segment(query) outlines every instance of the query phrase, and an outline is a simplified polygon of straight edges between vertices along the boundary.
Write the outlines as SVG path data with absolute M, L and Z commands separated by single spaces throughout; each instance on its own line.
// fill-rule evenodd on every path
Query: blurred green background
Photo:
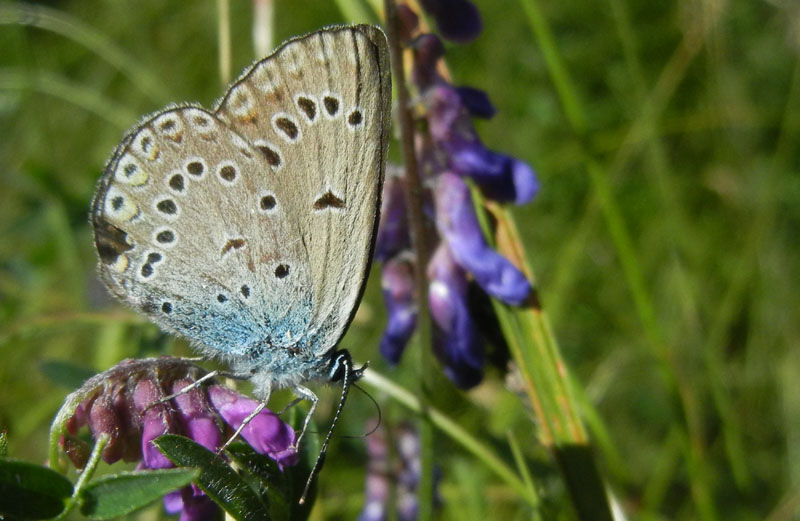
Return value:
M 515 212 L 545 308 L 582 397 L 601 469 L 619 506 L 632 519 L 800 520 L 800 312 L 799 274 L 800 134 L 800 3 L 795 0 L 575 1 L 483 0 L 484 33 L 468 46 L 448 46 L 447 60 L 455 82 L 486 89 L 500 111 L 494 119 L 477 125 L 488 147 L 520 157 L 536 167 L 543 186 L 539 198 Z M 0 3 L 0 429 L 7 429 L 11 456 L 44 462 L 48 426 L 63 399 L 85 374 L 107 369 L 123 358 L 189 353 L 185 343 L 168 337 L 110 298 L 95 276 L 95 256 L 87 218 L 90 199 L 106 158 L 130 125 L 170 102 L 197 101 L 209 108 L 225 88 L 219 74 L 217 1 L 64 1 L 33 11 L 18 3 Z M 536 444 L 527 410 L 495 370 L 478 389 L 461 394 L 443 379 L 434 392 L 433 404 L 508 458 L 505 433 L 511 430 L 522 443 L 536 481 L 555 518 L 568 518 L 562 485 L 545 451 Z M 481 465 L 442 435 L 436 438 L 444 519 L 530 518 L 525 506 Z M 354 519 L 362 506 L 365 453 L 361 439 L 338 439 L 327 459 L 316 518 Z M 349 16 L 375 16 L 368 3 L 355 1 L 275 0 L 274 43 L 334 23 L 353 21 Z M 376 353 L 384 318 L 376 267 L 361 309 L 342 345 L 403 385 L 415 388 L 414 366 L 389 370 Z M 253 61 L 251 1 L 231 1 L 232 74 Z M 354 393 L 339 433 L 360 435 L 376 410 L 364 396 Z M 546 58 L 547 43 L 530 13 L 538 7 L 553 38 L 549 48 L 566 68 L 566 78 Z M 409 416 L 405 410 L 376 391 L 389 426 Z M 326 426 L 337 390 L 330 389 L 316 421 Z M 138 515 L 145 520 L 163 515 L 156 505 Z

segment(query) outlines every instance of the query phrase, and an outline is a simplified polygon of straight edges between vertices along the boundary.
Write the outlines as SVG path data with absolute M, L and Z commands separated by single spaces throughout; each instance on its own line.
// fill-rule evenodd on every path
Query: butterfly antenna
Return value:
M 377 420 L 374 427 L 366 433 L 359 437 L 366 437 L 371 435 L 379 429 L 382 423 L 382 411 L 379 405 L 373 396 L 356 383 L 353 381 L 352 386 L 359 390 L 371 400 L 375 407 L 377 412 Z M 364 368 L 360 369 L 363 371 Z
M 334 430 L 344 406 L 351 385 L 359 379 L 369 364 L 366 364 L 357 370 L 353 368 L 351 356 L 347 350 L 342 350 L 337 353 L 332 362 L 329 374 L 329 379 L 333 382 L 342 379 L 342 393 L 331 424 L 314 465 L 311 470 L 304 489 L 298 504 L 304 504 L 311 486 L 313 480 L 320 470 L 324 462 L 328 446 Z

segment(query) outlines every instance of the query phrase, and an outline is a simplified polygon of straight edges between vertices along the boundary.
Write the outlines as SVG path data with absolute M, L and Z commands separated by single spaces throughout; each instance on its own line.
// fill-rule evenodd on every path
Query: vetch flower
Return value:
M 365 487 L 365 503 L 357 521 L 383 521 L 389 518 L 388 505 L 392 490 L 394 491 L 396 518 L 401 521 L 415 521 L 418 516 L 419 505 L 417 491 L 421 475 L 420 446 L 418 435 L 410 425 L 404 423 L 391 430 L 395 450 L 390 452 L 385 428 L 381 427 L 366 438 L 367 450 L 367 473 Z M 435 506 L 439 506 L 441 501 L 436 490 L 434 490 Z M 434 487 L 439 482 L 438 469 L 434 469 Z
M 241 432 L 242 437 L 258 452 L 269 456 L 276 461 L 282 470 L 285 466 L 292 466 L 298 462 L 298 455 L 294 446 L 295 438 L 295 430 L 269 409 L 264 409 L 248 423 Z M 235 429 L 239 428 L 243 422 L 258 406 L 258 402 L 224 387 L 217 385 L 213 385 L 209 387 L 208 396 L 210 402 L 226 423 Z
M 368 458 L 365 485 L 365 503 L 357 521 L 383 521 L 388 519 L 387 503 L 390 497 L 391 487 L 389 467 L 389 455 L 384 429 L 378 429 L 366 438 L 366 442 Z M 374 421 L 369 427 L 370 432 L 374 427 Z
M 185 390 L 205 372 L 183 359 L 163 357 L 142 360 L 125 360 L 113 368 L 90 379 L 72 395 L 81 400 L 65 423 L 66 433 L 59 441 L 77 468 L 84 468 L 87 452 L 76 437 L 81 427 L 88 426 L 93 438 L 107 433 L 109 441 L 101 456 L 106 462 L 113 463 L 119 460 L 139 461 L 139 469 L 156 469 L 169 468 L 173 465 L 152 442 L 163 434 L 183 434 L 211 451 L 217 451 L 225 440 L 260 403 L 214 383 Z M 255 450 L 276 460 L 281 469 L 296 464 L 295 431 L 269 410 L 264 409 L 242 430 L 242 436 Z M 173 515 L 180 512 L 182 521 L 203 521 L 219 518 L 219 507 L 194 484 L 171 493 L 164 497 L 165 510 Z M 178 394 L 166 402 L 166 396 Z
M 410 79 L 417 91 L 415 113 L 420 120 L 414 131 L 415 152 L 423 189 L 422 211 L 427 244 L 435 245 L 435 252 L 423 270 L 414 265 L 415 259 L 409 250 L 411 240 L 402 180 L 396 174 L 388 175 L 384 193 L 384 202 L 375 255 L 383 263 L 382 288 L 388 315 L 388 322 L 381 343 L 381 353 L 392 364 L 397 364 L 416 324 L 414 274 L 422 273 L 428 280 L 428 303 L 433 324 L 433 348 L 446 376 L 461 388 L 471 388 L 481 381 L 487 361 L 484 340 L 495 336 L 496 325 L 490 306 L 473 309 L 487 294 L 511 305 L 525 305 L 532 291 L 531 284 L 517 267 L 490 246 L 484 236 L 474 207 L 468 182 L 473 182 L 485 198 L 502 203 L 525 204 L 538 192 L 538 182 L 532 168 L 523 161 L 487 148 L 479 138 L 472 121 L 472 117 L 491 118 L 497 112 L 486 93 L 473 87 L 454 86 L 442 76 L 439 66 L 446 48 L 435 34 L 415 34 L 419 27 L 414 13 L 406 6 L 401 11 L 402 43 L 414 53 Z M 436 18 L 439 29 L 447 38 L 464 41 L 477 35 L 481 26 L 480 17 L 473 3 L 462 0 L 422 0 L 421 6 Z
M 445 38 L 460 43 L 466 43 L 475 39 L 482 30 L 482 21 L 478 9 L 472 2 L 465 0 L 419 0 L 423 9 L 433 16 L 436 21 L 437 27 Z
M 158 437 L 168 433 L 176 433 L 180 431 L 176 420 L 174 411 L 170 405 L 160 401 L 166 396 L 157 382 L 152 379 L 141 379 L 135 385 L 132 395 L 133 406 L 139 417 L 142 424 L 141 440 L 142 452 L 141 468 L 158 469 L 174 467 L 172 463 L 152 442 Z
M 377 260 L 385 261 L 410 247 L 410 238 L 408 230 L 408 221 L 406 204 L 403 190 L 403 181 L 401 175 L 401 169 L 395 165 L 387 165 L 387 172 L 383 190 L 383 198 L 381 208 L 381 218 L 377 234 L 375 256 Z
M 472 202 L 469 189 L 462 179 L 453 174 L 444 172 L 438 176 L 435 192 L 436 202 L 436 221 L 439 232 L 445 240 L 457 263 L 472 274 L 478 283 L 487 293 L 510 304 L 521 305 L 530 293 L 530 284 L 521 272 L 504 257 L 488 246 L 481 230 Z
M 428 298 L 432 321 L 434 325 L 433 336 L 434 352 L 441 363 L 448 378 L 461 388 L 468 388 L 478 384 L 483 377 L 484 353 L 483 344 L 479 339 L 468 308 L 467 297 L 468 284 L 463 270 L 456 263 L 447 244 L 441 243 L 434 254 L 428 266 L 429 289 Z
M 395 364 L 399 361 L 403 351 L 416 326 L 417 310 L 414 294 L 414 284 L 413 267 L 408 256 L 398 256 L 385 263 L 382 272 L 382 289 L 388 317 L 388 322 L 380 344 L 380 352 L 390 363 Z
M 443 150 L 448 161 L 448 167 L 457 174 L 473 179 L 488 198 L 503 202 L 522 204 L 529 202 L 535 195 L 538 190 L 538 183 L 532 169 L 525 163 L 509 156 L 489 150 L 481 142 L 470 120 L 470 111 L 463 101 L 463 94 L 450 85 L 437 85 L 426 92 L 424 99 L 429 111 L 429 127 L 432 139 Z M 487 110 L 487 107 L 479 107 L 476 93 L 472 93 L 470 102 L 474 104 L 473 110 Z

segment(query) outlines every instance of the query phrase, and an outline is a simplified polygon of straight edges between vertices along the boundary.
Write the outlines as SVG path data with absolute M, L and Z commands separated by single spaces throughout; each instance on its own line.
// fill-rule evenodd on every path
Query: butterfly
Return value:
M 227 362 L 233 373 L 254 383 L 254 394 L 265 404 L 273 388 L 290 388 L 316 405 L 317 398 L 304 384 L 314 379 L 343 380 L 345 385 L 359 375 L 346 351 L 335 349 L 353 317 L 364 289 L 376 235 L 388 142 L 391 96 L 389 56 L 385 35 L 377 27 L 362 25 L 329 27 L 286 42 L 271 55 L 247 68 L 210 111 L 193 104 L 170 106 L 147 117 L 127 133 L 106 164 L 92 204 L 91 216 L 101 278 L 114 295 L 168 331 L 187 338 L 203 356 Z

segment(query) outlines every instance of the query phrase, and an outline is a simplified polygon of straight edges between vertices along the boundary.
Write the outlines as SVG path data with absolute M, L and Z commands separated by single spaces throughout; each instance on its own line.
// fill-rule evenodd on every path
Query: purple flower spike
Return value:
M 291 426 L 284 422 L 270 410 L 264 409 L 244 427 L 241 433 L 242 437 L 259 453 L 268 455 L 276 461 L 281 470 L 286 466 L 293 466 L 298 460 L 299 456 L 294 445 L 295 441 L 295 433 Z M 214 385 L 209 388 L 208 393 L 210 401 L 226 423 L 236 430 L 242 423 L 258 406 L 259 402 L 252 400 L 221 386 Z
M 195 388 L 190 391 L 179 395 L 173 398 L 177 405 L 177 411 L 185 432 L 190 438 L 211 451 L 217 451 L 222 444 L 222 434 L 216 422 L 207 398 L 200 388 Z M 187 379 L 183 379 L 173 383 L 172 392 L 176 394 L 193 382 Z
M 506 259 L 487 245 L 479 225 L 470 196 L 469 189 L 462 179 L 453 174 L 443 173 L 438 177 L 436 191 L 437 225 L 440 232 L 445 238 L 456 262 L 474 275 L 477 282 L 486 292 L 507 303 L 514 305 L 520 305 L 525 301 L 531 290 L 530 284 L 522 273 Z
M 454 42 L 465 43 L 472 41 L 479 35 L 482 29 L 482 22 L 479 11 L 473 3 L 466 0 L 419 0 L 422 7 L 435 18 L 437 27 L 444 37 Z
M 385 261 L 403 250 L 409 248 L 410 240 L 402 176 L 401 178 L 402 168 L 390 166 L 387 169 L 387 176 L 384 184 L 380 223 L 377 235 L 375 256 L 378 260 Z
M 133 402 L 135 409 L 142 415 L 142 435 L 141 442 L 143 467 L 153 469 L 170 468 L 174 466 L 170 460 L 159 451 L 152 441 L 164 434 L 178 432 L 174 413 L 166 403 L 156 403 L 164 397 L 163 393 L 154 380 L 144 379 L 137 383 L 133 393 Z
M 428 277 L 430 281 L 428 299 L 434 329 L 433 340 L 435 353 L 444 367 L 445 375 L 458 386 L 464 388 L 471 388 L 482 380 L 484 359 L 483 347 L 478 338 L 467 305 L 467 283 L 465 273 L 455 262 L 447 245 L 443 243 L 437 249 L 428 266 Z
M 404 258 L 398 257 L 385 263 L 382 272 L 382 289 L 388 316 L 388 323 L 380 345 L 380 352 L 391 364 L 397 364 L 416 326 L 417 312 L 414 296 L 414 283 L 413 268 L 410 262 Z
M 365 497 L 365 504 L 356 521 L 384 521 L 388 518 L 387 505 L 390 495 L 390 489 L 389 474 L 390 470 L 389 461 L 389 453 L 383 429 L 379 430 L 366 438 L 368 458 Z M 367 428 L 371 429 L 375 427 L 375 422 Z

